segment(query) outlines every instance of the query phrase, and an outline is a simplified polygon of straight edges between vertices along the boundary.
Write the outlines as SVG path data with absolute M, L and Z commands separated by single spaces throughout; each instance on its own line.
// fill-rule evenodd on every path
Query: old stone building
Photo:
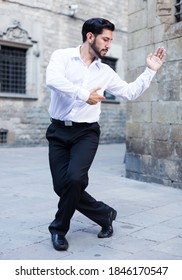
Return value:
M 128 79 L 133 80 L 142 72 L 145 66 L 147 54 L 159 46 L 164 46 L 167 51 L 167 58 L 164 66 L 154 79 L 151 86 L 143 96 L 132 103 L 128 103 L 127 110 L 127 133 L 126 176 L 135 179 L 144 181 L 161 183 L 168 186 L 172 186 L 182 188 L 182 89 L 182 2 L 173 0 L 129 0 L 129 34 L 128 57 Z
M 93 17 L 105 17 L 115 23 L 116 27 L 112 48 L 105 62 L 110 64 L 118 73 L 124 79 L 125 78 L 127 58 L 127 15 L 128 5 L 127 1 L 121 0 L 108 1 L 104 0 L 98 1 L 94 0 L 90 1 L 78 0 L 35 0 L 31 1 L 25 0 L 10 1 L 6 0 L 0 0 L 0 145 L 33 145 L 46 144 L 45 134 L 47 126 L 49 125 L 48 107 L 50 99 L 50 91 L 46 88 L 45 81 L 45 71 L 51 55 L 55 49 L 76 46 L 82 42 L 81 29 L 83 22 L 87 19 Z M 113 99 L 106 92 L 107 99 L 102 104 L 102 113 L 100 123 L 102 127 L 102 132 L 101 143 L 121 142 L 125 140 L 125 120 L 126 104 Z

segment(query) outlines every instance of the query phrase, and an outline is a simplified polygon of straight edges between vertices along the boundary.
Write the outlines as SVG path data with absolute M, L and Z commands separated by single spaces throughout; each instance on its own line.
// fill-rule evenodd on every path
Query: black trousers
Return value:
M 88 185 L 89 178 L 88 177 L 88 172 L 97 150 L 99 141 L 100 131 L 99 123 L 90 123 L 92 124 L 85 123 L 81 124 L 75 123 L 71 126 L 65 126 L 64 122 L 55 121 L 48 127 L 46 135 L 49 142 L 49 163 L 53 182 L 54 190 L 59 197 L 58 210 L 53 221 L 49 227 L 49 232 L 65 235 L 68 231 L 70 227 L 70 221 L 76 209 L 93 221 L 101 226 L 107 225 L 107 218 L 112 208 L 101 201 L 97 201 L 91 196 L 85 190 Z

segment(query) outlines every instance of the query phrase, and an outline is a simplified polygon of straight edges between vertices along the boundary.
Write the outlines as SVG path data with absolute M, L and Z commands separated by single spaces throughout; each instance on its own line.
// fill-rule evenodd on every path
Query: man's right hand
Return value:
M 101 100 L 105 99 L 105 97 L 98 94 L 97 91 L 101 89 L 99 88 L 95 89 L 93 89 L 90 93 L 90 95 L 87 101 L 86 101 L 89 105 L 93 105 L 98 104 L 96 103 L 103 101 Z

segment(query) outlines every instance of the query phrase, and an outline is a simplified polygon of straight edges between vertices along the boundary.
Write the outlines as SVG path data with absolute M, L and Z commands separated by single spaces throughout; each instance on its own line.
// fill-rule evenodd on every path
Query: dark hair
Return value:
M 107 29 L 113 31 L 114 31 L 115 27 L 113 23 L 112 24 L 109 20 L 102 18 L 93 18 L 86 20 L 82 27 L 82 38 L 84 43 L 86 40 L 86 36 L 88 32 L 90 32 L 94 34 L 96 36 L 102 33 L 103 29 Z

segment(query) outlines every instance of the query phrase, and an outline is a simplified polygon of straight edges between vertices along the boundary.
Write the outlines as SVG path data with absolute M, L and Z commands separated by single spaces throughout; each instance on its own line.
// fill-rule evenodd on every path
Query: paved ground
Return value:
M 54 216 L 58 199 L 53 192 L 47 157 L 47 147 L 15 148 L 0 148 L 0 217 L 1 221 L 0 232 L 0 260 L 7 260 L 77 260 L 83 259 L 92 260 L 151 260 L 173 260 L 182 259 L 182 190 L 171 188 L 156 184 L 149 184 L 131 180 L 124 178 L 124 168 L 123 159 L 125 151 L 125 146 L 120 144 L 100 145 L 96 158 L 90 172 L 90 184 L 87 190 L 99 200 L 103 200 L 118 210 L 118 215 L 114 225 L 114 236 L 103 240 L 97 238 L 97 233 L 101 228 L 76 211 L 71 224 L 71 228 L 67 236 L 70 246 L 67 252 L 58 252 L 53 249 L 47 228 Z

